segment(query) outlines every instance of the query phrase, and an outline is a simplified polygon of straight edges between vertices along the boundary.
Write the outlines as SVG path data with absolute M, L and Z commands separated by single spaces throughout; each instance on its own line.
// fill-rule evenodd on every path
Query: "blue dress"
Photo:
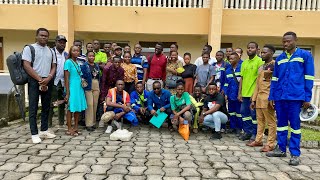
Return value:
M 65 62 L 64 66 L 64 70 L 70 71 L 69 72 L 69 83 L 70 95 L 68 105 L 68 110 L 71 112 L 80 112 L 84 111 L 87 107 L 86 99 L 85 95 L 84 90 L 81 85 L 81 79 L 80 75 L 81 75 L 81 70 L 79 65 L 71 59 L 69 59 Z

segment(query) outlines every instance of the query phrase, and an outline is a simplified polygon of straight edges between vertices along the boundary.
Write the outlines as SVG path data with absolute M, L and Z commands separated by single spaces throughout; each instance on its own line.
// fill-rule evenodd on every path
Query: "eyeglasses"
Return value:
M 158 90 L 162 88 L 160 88 L 153 88 L 153 90 Z

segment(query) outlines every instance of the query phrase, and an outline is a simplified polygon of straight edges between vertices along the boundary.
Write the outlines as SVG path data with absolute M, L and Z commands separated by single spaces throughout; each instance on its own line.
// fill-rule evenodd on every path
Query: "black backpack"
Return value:
M 23 66 L 22 53 L 18 52 L 14 52 L 13 54 L 9 56 L 6 60 L 8 69 L 10 74 L 11 79 L 14 85 L 23 85 L 27 83 L 28 81 L 28 76 L 29 76 L 26 72 Z M 31 51 L 31 55 L 32 59 L 31 62 L 31 66 L 32 66 L 35 60 L 35 50 L 33 46 L 31 45 L 27 45 L 24 47 L 28 46 L 29 47 Z

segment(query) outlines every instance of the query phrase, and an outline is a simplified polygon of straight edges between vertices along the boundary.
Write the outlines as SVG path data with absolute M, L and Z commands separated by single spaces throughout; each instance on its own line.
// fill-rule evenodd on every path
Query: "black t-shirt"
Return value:
M 219 109 L 217 110 L 222 112 L 227 115 L 228 115 L 228 114 L 225 101 L 224 96 L 219 93 L 214 94 L 216 95 L 208 95 L 205 99 L 204 104 L 204 108 L 210 109 L 212 108 L 217 104 L 221 105 Z
M 90 71 L 92 76 L 92 79 L 98 79 L 98 75 L 99 71 L 97 70 L 95 65 L 91 65 L 89 64 Z
M 193 64 L 187 64 L 189 65 L 185 65 L 183 68 L 186 70 L 181 74 L 182 78 L 194 78 L 194 77 L 196 70 L 197 66 Z

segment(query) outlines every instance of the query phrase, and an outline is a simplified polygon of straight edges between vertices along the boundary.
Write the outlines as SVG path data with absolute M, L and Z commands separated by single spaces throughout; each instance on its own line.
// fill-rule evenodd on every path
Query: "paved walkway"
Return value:
M 40 179 L 68 179 L 73 180 L 90 179 L 132 179 L 136 180 L 145 179 L 155 180 L 160 179 L 168 180 L 193 179 L 287 179 L 320 179 L 320 149 L 302 149 L 302 165 L 295 167 L 288 166 L 288 158 L 267 158 L 264 154 L 256 151 L 260 148 L 251 148 L 247 147 L 233 136 L 229 135 L 224 135 L 222 140 L 209 141 L 209 133 L 192 134 L 189 141 L 185 142 L 178 133 L 171 133 L 166 129 L 160 130 L 146 126 L 129 129 L 135 133 L 133 139 L 129 142 L 110 141 L 108 135 L 104 134 L 102 128 L 90 134 L 84 130 L 82 135 L 74 137 L 64 135 L 64 130 L 56 128 L 51 129 L 57 134 L 57 139 L 45 140 L 40 144 L 35 145 L 31 143 L 28 125 L 16 125 L 0 129 L 0 179 L 6 179 L 10 180 L 21 179 L 35 180 Z

